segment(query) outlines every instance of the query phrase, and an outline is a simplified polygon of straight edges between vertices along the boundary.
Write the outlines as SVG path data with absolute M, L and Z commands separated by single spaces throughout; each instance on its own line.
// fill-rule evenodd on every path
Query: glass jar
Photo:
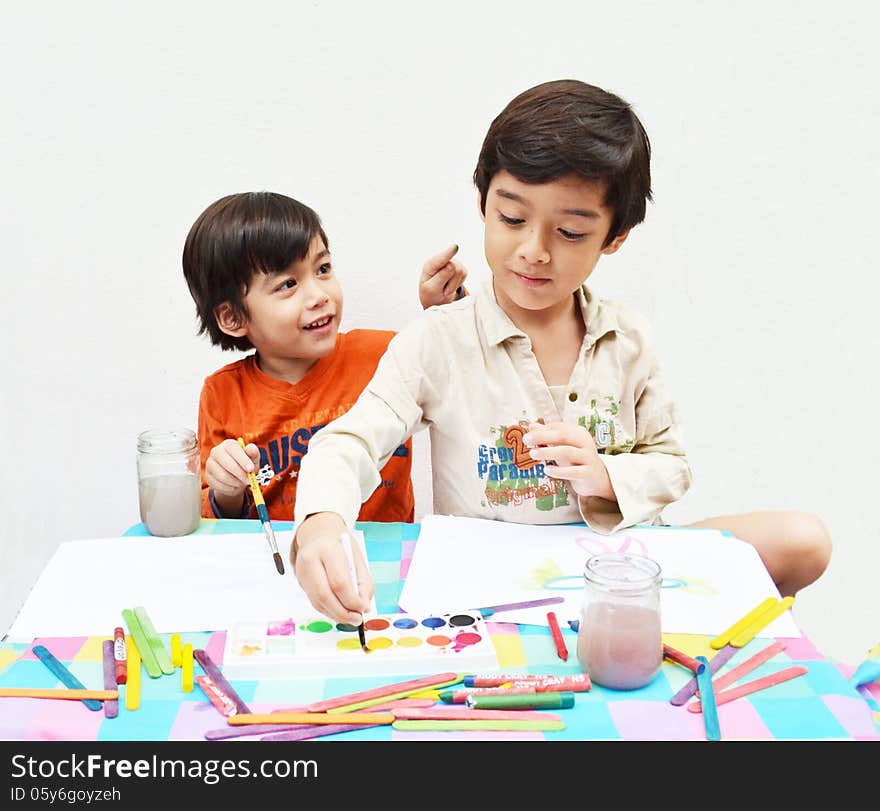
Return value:
M 582 613 L 578 631 L 577 654 L 580 665 L 595 683 L 612 689 L 627 690 L 641 687 L 653 681 L 661 666 L 663 655 L 660 613 L 660 587 L 662 579 L 660 564 L 649 558 L 635 554 L 609 553 L 593 556 L 587 560 L 584 573 L 585 586 Z
M 142 522 L 152 535 L 165 537 L 187 535 L 199 526 L 201 511 L 201 485 L 198 443 L 195 433 L 189 429 L 148 429 L 137 436 L 137 467 L 140 517 Z

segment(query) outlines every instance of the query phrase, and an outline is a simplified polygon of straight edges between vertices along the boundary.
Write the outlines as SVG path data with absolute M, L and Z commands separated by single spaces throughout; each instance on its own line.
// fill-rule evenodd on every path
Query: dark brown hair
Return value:
M 546 183 L 567 175 L 574 175 L 605 184 L 605 205 L 613 210 L 612 224 L 605 245 L 644 219 L 647 201 L 651 200 L 650 143 L 644 128 L 629 104 L 614 94 L 576 80 L 557 80 L 538 85 L 516 96 L 492 122 L 483 142 L 473 179 L 480 194 L 481 210 L 485 213 L 486 197 L 492 178 L 504 169 L 523 183 Z
M 247 338 L 227 335 L 218 326 L 214 312 L 217 305 L 228 302 L 237 318 L 247 319 L 244 298 L 255 273 L 273 274 L 284 271 L 294 262 L 306 258 L 311 241 L 319 235 L 328 249 L 329 244 L 318 216 L 311 208 L 285 195 L 265 191 L 232 194 L 219 199 L 206 208 L 191 227 L 185 242 L 182 259 L 184 275 L 195 303 L 200 325 L 198 335 L 208 333 L 211 343 L 225 349 L 249 350 L 253 346 Z

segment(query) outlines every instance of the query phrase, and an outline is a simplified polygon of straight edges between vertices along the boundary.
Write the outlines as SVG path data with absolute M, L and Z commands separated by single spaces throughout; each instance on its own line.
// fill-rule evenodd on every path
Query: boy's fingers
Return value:
M 429 276 L 433 275 L 442 269 L 447 265 L 458 250 L 458 245 L 453 245 L 443 251 L 428 259 L 423 268 L 423 272 Z

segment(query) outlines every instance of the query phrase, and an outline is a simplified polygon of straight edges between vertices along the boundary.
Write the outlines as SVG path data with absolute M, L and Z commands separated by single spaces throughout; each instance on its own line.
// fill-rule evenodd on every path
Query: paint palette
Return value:
M 260 679 L 332 676 L 414 675 L 445 671 L 478 672 L 499 667 L 494 645 L 479 613 L 464 611 L 427 616 L 388 614 L 368 617 L 365 623 L 365 635 L 369 652 L 365 654 L 360 645 L 356 626 L 335 623 L 323 617 L 313 617 L 303 621 L 241 622 L 226 631 L 222 671 L 227 679 Z

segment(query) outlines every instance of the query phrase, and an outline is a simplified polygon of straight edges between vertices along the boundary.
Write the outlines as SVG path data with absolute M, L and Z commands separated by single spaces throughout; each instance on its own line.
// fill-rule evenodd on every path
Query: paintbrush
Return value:
M 272 552 L 276 568 L 279 574 L 283 575 L 285 571 L 282 559 L 279 553 L 273 528 L 270 521 L 267 508 L 258 482 L 254 472 L 249 472 L 248 478 L 252 494 L 262 526 L 264 532 Z M 239 436 L 238 441 L 242 448 L 246 447 L 243 439 Z
M 349 571 L 356 593 L 360 594 L 358 581 L 353 556 L 351 545 L 351 535 L 347 532 L 343 532 L 340 537 L 347 560 Z M 363 613 L 361 616 L 361 622 L 357 628 L 359 641 L 364 652 L 369 652 L 365 639 L 365 631 Z

